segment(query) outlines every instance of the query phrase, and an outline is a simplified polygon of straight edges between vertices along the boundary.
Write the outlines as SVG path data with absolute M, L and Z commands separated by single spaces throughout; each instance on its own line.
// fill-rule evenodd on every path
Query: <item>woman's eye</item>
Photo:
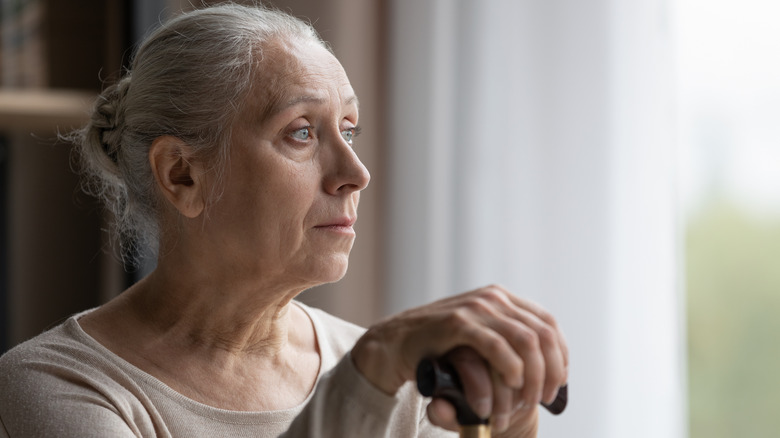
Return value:
M 353 142 L 354 137 L 356 137 L 360 132 L 360 128 L 356 126 L 356 127 L 349 128 L 341 131 L 341 134 L 345 141 L 351 145 Z
M 305 141 L 305 140 L 309 139 L 310 135 L 310 129 L 307 127 L 303 128 L 301 128 L 294 131 L 290 134 L 291 137 L 297 140 Z

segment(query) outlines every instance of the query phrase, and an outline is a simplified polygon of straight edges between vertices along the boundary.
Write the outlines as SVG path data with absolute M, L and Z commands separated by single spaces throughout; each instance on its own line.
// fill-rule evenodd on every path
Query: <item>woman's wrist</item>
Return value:
M 378 339 L 375 334 L 369 329 L 356 343 L 351 353 L 352 360 L 355 367 L 370 383 L 383 392 L 389 395 L 394 395 L 401 386 L 405 383 L 405 379 L 395 370 L 388 353 L 387 345 Z

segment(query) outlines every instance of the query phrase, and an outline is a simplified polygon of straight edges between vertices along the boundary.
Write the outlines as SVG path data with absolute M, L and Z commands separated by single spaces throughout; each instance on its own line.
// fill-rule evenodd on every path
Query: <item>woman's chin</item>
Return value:
M 307 283 L 308 288 L 324 284 L 337 282 L 343 278 L 347 272 L 348 262 L 348 255 L 330 255 L 332 256 L 319 258 L 315 261 L 308 260 L 305 268 L 301 270 L 297 270 L 298 274 L 294 276 Z
M 336 282 L 342 279 L 346 274 L 348 266 L 348 255 L 344 255 L 342 256 L 334 256 L 320 265 L 319 274 L 318 276 L 322 284 Z

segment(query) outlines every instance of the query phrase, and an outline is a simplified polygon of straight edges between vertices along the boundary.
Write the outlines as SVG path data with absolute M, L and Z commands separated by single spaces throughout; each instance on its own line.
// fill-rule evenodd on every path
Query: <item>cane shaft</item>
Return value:
M 461 426 L 460 431 L 460 438 L 491 438 L 491 429 L 489 425 L 472 425 L 470 426 Z

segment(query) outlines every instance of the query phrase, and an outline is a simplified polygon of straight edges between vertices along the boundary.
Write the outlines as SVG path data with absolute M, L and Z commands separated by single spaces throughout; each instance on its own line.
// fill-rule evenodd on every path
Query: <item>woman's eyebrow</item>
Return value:
M 308 95 L 303 95 L 292 98 L 281 104 L 274 107 L 269 111 L 269 115 L 273 116 L 293 106 L 305 103 L 313 103 L 319 105 L 323 105 L 327 103 L 327 99 L 323 97 Z M 353 104 L 359 107 L 359 102 L 356 95 L 352 95 L 343 102 L 345 106 L 353 105 Z
M 325 104 L 327 100 L 325 98 L 309 95 L 303 95 L 305 96 L 300 96 L 292 99 L 286 102 L 280 110 L 280 111 L 293 106 L 303 103 L 312 103 L 316 104 L 321 105 Z
M 359 101 L 356 95 L 353 94 L 345 100 L 344 104 L 346 105 L 344 106 L 348 106 L 354 104 L 359 110 Z
M 297 96 L 285 101 L 282 93 L 280 92 L 274 93 L 272 92 L 267 101 L 265 108 L 262 112 L 262 119 L 267 120 L 279 114 L 288 108 L 303 103 L 312 103 L 321 104 L 325 102 L 325 98 L 309 95 Z

